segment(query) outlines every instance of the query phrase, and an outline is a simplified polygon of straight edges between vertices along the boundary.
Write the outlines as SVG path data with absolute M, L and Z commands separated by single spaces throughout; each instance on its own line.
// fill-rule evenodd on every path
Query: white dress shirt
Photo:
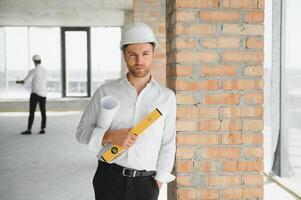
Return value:
M 120 106 L 119 110 L 113 119 L 109 129 L 131 128 L 139 122 L 157 107 L 163 115 L 149 127 L 145 130 L 143 134 L 139 135 L 134 145 L 129 148 L 119 156 L 112 161 L 112 162 L 125 167 L 139 170 L 156 171 L 155 179 L 161 182 L 166 183 L 171 181 L 175 178 L 171 173 L 173 167 L 176 147 L 175 144 L 175 135 L 176 131 L 175 127 L 176 117 L 176 102 L 174 93 L 169 89 L 161 86 L 152 78 L 138 96 L 136 90 L 126 78 L 122 78 L 101 86 L 96 90 L 83 115 L 77 129 L 76 138 L 81 143 L 88 144 L 91 137 L 98 137 L 99 147 L 102 151 L 105 147 L 101 146 L 103 136 L 107 129 L 96 127 L 97 116 L 100 106 L 101 99 L 106 96 L 112 96 L 119 100 Z M 96 156 L 101 160 L 100 153 Z
M 26 87 L 27 85 L 30 90 L 32 94 L 33 93 L 34 93 L 40 96 L 45 97 L 47 96 L 47 81 L 48 77 L 46 69 L 39 64 L 35 67 L 35 68 L 31 70 L 25 78 L 24 81 Z

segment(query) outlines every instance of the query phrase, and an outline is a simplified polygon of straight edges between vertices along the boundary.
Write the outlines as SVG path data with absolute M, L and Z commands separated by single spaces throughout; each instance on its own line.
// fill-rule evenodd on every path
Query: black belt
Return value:
M 104 168 L 109 168 L 119 173 L 124 176 L 129 177 L 139 177 L 154 176 L 156 173 L 156 171 L 155 171 L 137 170 L 129 168 L 123 167 L 114 163 L 111 164 L 103 162 L 103 161 L 98 160 L 98 164 L 101 166 L 106 167 Z

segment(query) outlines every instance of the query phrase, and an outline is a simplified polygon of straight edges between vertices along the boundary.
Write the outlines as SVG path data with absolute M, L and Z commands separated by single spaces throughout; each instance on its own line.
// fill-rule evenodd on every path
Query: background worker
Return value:
M 170 182 L 175 178 L 171 173 L 174 163 L 175 149 L 175 134 L 176 102 L 174 93 L 165 87 L 161 87 L 151 74 L 153 67 L 153 63 L 157 41 L 152 30 L 147 24 L 136 22 L 126 26 L 122 32 L 121 47 L 128 72 L 125 77 L 105 84 L 99 87 L 94 94 L 80 121 L 76 135 L 77 140 L 81 143 L 88 144 L 92 136 L 99 135 L 99 144 L 101 149 L 98 155 L 98 166 L 93 179 L 93 183 L 96 200 L 157 200 L 161 184 Z M 120 105 L 120 109 L 113 119 L 112 123 L 109 129 L 97 128 L 96 123 L 101 100 L 104 96 L 112 96 L 119 100 Z M 141 135 L 137 136 L 129 133 L 130 129 L 151 112 L 157 107 L 162 113 L 162 117 L 157 120 Z M 103 147 L 107 144 L 112 144 L 124 147 L 126 151 L 109 163 L 104 162 L 101 157 L 101 153 L 105 151 Z
M 26 130 L 20 133 L 24 135 L 30 134 L 32 133 L 31 129 L 33 124 L 35 112 L 37 104 L 38 102 L 40 108 L 42 120 L 41 123 L 41 128 L 39 132 L 41 134 L 45 134 L 46 124 L 46 105 L 47 85 L 47 81 L 48 77 L 46 69 L 41 65 L 41 59 L 39 55 L 33 55 L 32 59 L 35 65 L 35 68 L 29 71 L 28 75 L 23 79 L 25 80 L 17 80 L 16 83 L 19 84 L 24 84 L 28 85 L 31 91 L 30 99 L 29 104 L 29 114 L 27 130 Z

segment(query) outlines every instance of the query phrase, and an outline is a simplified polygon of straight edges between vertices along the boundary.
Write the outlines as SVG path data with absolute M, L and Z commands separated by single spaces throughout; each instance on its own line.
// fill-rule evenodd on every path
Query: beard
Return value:
M 141 78 L 145 77 L 148 73 L 149 75 L 150 70 L 147 66 L 143 65 L 134 65 L 134 66 L 129 68 L 129 71 L 134 77 Z

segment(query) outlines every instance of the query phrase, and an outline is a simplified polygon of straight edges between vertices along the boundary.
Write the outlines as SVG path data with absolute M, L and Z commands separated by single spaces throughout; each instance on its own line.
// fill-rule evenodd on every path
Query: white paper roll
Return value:
M 113 119 L 115 115 L 118 111 L 120 107 L 120 103 L 119 102 L 115 97 L 111 96 L 106 96 L 102 98 L 100 104 L 101 104 L 100 109 L 98 113 L 97 120 L 97 127 L 101 128 L 102 129 L 109 129 Z M 90 150 L 97 152 L 99 152 L 101 145 L 100 147 L 101 133 L 99 132 L 94 132 L 91 137 L 88 145 Z
M 111 96 L 106 96 L 101 99 L 101 106 L 98 115 L 97 122 L 97 126 L 101 128 L 107 129 L 109 128 L 114 117 L 120 107 L 120 103 L 119 102 L 115 97 Z

